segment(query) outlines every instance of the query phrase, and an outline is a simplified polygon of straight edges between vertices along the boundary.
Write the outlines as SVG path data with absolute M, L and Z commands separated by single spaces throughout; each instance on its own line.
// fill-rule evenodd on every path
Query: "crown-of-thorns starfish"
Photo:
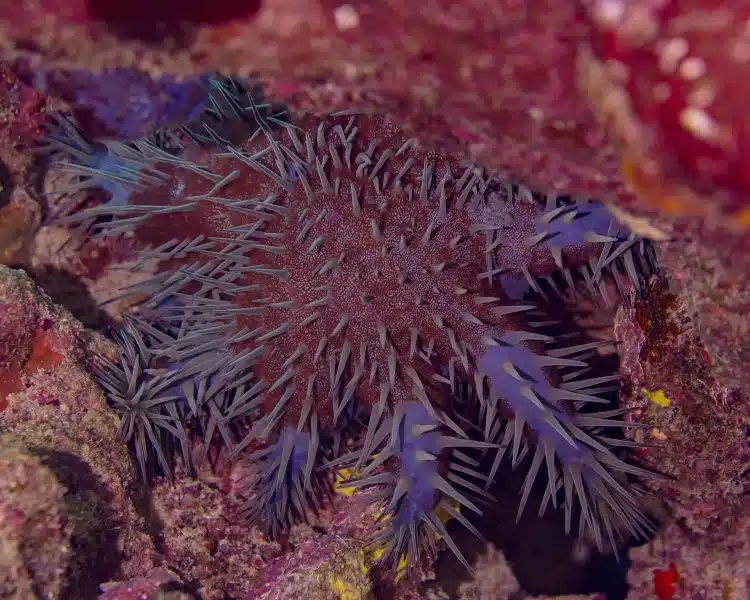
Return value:
M 290 468 L 304 495 L 313 494 L 310 479 L 299 467 L 315 464 L 320 432 L 341 432 L 343 416 L 357 403 L 370 413 L 357 466 L 362 467 L 386 436 L 391 444 L 418 439 L 421 431 L 398 432 L 407 415 L 417 420 L 416 402 L 455 446 L 486 447 L 488 442 L 476 442 L 454 421 L 451 398 L 460 380 L 474 382 L 488 424 L 481 424 L 488 439 L 497 413 L 484 396 L 485 356 L 497 346 L 516 347 L 524 361 L 516 365 L 513 352 L 504 357 L 502 368 L 512 377 L 494 378 L 493 399 L 506 398 L 506 408 L 518 410 L 514 402 L 523 399 L 541 415 L 539 436 L 563 434 L 563 415 L 580 404 L 602 402 L 589 380 L 561 385 L 560 369 L 587 365 L 573 356 L 587 349 L 583 346 L 547 352 L 543 337 L 530 331 L 523 314 L 535 307 L 512 302 L 496 284 L 495 236 L 504 226 L 479 223 L 471 217 L 491 199 L 494 180 L 456 155 L 438 153 L 425 148 L 385 117 L 345 113 L 272 121 L 253 109 L 252 98 L 243 118 L 256 119 L 252 135 L 237 146 L 214 134 L 210 145 L 188 144 L 178 157 L 163 151 L 147 140 L 109 147 L 143 177 L 131 190 L 127 206 L 107 206 L 109 219 L 93 224 L 101 234 L 130 233 L 153 248 L 140 256 L 161 262 L 160 274 L 133 290 L 153 295 L 146 306 L 161 318 L 194 323 L 186 341 L 164 344 L 159 351 L 176 364 L 216 349 L 215 330 L 229 320 L 236 326 L 217 343 L 236 352 L 231 364 L 250 371 L 253 379 L 224 406 L 222 424 L 253 416 L 252 427 L 232 450 L 236 455 L 253 441 L 280 435 L 271 470 L 282 480 L 272 480 L 268 498 L 297 498 L 277 492 Z M 392 491 L 391 505 L 417 519 L 399 532 L 389 554 L 399 556 L 407 529 L 410 543 L 425 537 L 412 528 L 436 526 L 428 514 L 402 508 L 411 498 L 398 484 Z M 438 474 L 429 480 L 435 485 L 435 504 L 448 497 L 473 511 L 475 504 Z M 409 473 L 420 474 L 417 464 L 435 455 L 427 450 L 409 455 Z M 554 444 L 543 447 L 549 452 L 565 467 L 565 456 Z M 618 239 L 598 233 L 594 243 L 613 244 Z M 640 523 L 640 513 L 619 511 L 626 520 Z M 587 493 L 599 493 L 607 500 L 606 489 L 592 484 Z M 78 214 L 78 221 L 100 216 L 102 211 Z M 285 514 L 270 511 L 279 524 L 287 521 Z M 391 417 L 394 428 L 381 427 L 382 419 Z M 582 452 L 589 451 L 571 438 L 569 444 Z M 534 427 L 537 420 L 527 417 L 519 423 Z M 472 490 L 477 487 L 464 479 L 458 484 Z M 608 461 L 596 459 L 597 468 L 605 468 Z M 574 501 L 565 487 L 567 507 Z M 557 479 L 549 494 L 557 494 Z M 215 363 L 205 367 L 215 374 Z

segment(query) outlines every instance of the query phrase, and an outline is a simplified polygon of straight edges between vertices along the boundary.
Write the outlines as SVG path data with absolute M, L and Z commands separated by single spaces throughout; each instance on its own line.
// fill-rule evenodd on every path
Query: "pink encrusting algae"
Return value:
M 120 437 L 134 446 L 143 472 L 168 472 L 176 444 L 188 462 L 188 429 L 202 428 L 207 447 L 217 433 L 235 457 L 249 448 L 266 464 L 259 491 L 248 501 L 247 512 L 277 535 L 319 503 L 327 485 L 319 479 L 320 466 L 348 466 L 353 472 L 346 485 L 377 487 L 391 517 L 382 519 L 373 540 L 387 547 L 382 559 L 395 567 L 405 554 L 414 565 L 424 549 L 433 554 L 437 536 L 468 566 L 437 513 L 441 509 L 475 531 L 460 509 L 478 512 L 488 479 L 470 453 L 496 451 L 498 463 L 510 444 L 515 465 L 535 446 L 520 511 L 543 460 L 548 479 L 544 505 L 565 505 L 567 529 L 577 505 L 581 532 L 589 531 L 600 545 L 615 545 L 615 531 L 647 536 L 652 526 L 638 507 L 638 492 L 621 475 L 652 475 L 620 458 L 618 447 L 635 444 L 609 432 L 637 425 L 621 421 L 607 394 L 617 388 L 617 375 L 589 376 L 589 360 L 602 343 L 545 333 L 544 300 L 582 292 L 606 304 L 612 279 L 623 300 L 655 266 L 654 249 L 617 225 L 601 204 L 550 198 L 544 208 L 519 200 L 519 191 L 458 156 L 427 149 L 387 117 L 348 111 L 333 114 L 290 116 L 263 102 L 236 81 L 217 78 L 213 84 L 209 118 L 186 130 L 178 150 L 160 148 L 157 137 L 95 147 L 68 121 L 48 138 L 48 150 L 67 155 L 60 167 L 81 178 L 74 188 L 104 187 L 111 200 L 67 219 L 103 236 L 133 236 L 143 249 L 138 258 L 161 262 L 156 277 L 123 292 L 141 294 L 144 301 L 122 330 L 120 363 L 100 362 L 98 377 L 121 416 Z M 507 260 L 520 232 L 526 226 L 521 264 Z M 526 288 L 510 297 L 503 280 L 515 276 Z M 488 206 L 504 216 L 504 224 L 481 218 Z M 454 398 L 467 385 L 470 400 L 460 411 Z M 514 210 L 527 218 L 514 222 Z

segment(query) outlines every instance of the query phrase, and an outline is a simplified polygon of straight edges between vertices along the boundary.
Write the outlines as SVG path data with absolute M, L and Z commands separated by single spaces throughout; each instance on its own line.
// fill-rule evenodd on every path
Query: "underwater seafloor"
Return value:
M 750 224 L 747 181 L 748 15 L 743 3 L 618 1 L 306 2 L 295 0 L 201 3 L 36 0 L 0 6 L 0 512 L 0 599 L 499 599 L 543 598 L 733 600 L 750 599 Z M 330 279 L 329 297 L 302 314 L 287 302 L 313 298 L 308 256 L 332 256 L 313 273 Z M 307 251 L 290 251 L 284 223 L 300 217 Z M 345 210 L 326 202 L 340 192 L 337 176 L 363 186 L 359 196 L 345 184 Z M 180 159 L 219 170 L 208 185 Z M 236 336 L 255 326 L 265 355 Z M 325 348 L 304 332 L 323 322 L 328 327 Z M 401 306 L 403 290 L 418 287 L 416 309 Z M 191 210 L 159 213 L 191 194 Z M 138 405 L 154 380 L 165 393 Z M 454 265 L 446 248 L 466 248 L 463 262 Z M 269 391 L 250 393 L 264 375 L 275 382 Z M 585 404 L 606 400 L 600 422 Z M 325 209 L 307 222 L 305 203 Z M 513 340 L 533 330 L 551 338 Z M 269 184 L 275 201 L 257 204 Z M 399 285 L 381 283 L 395 267 Z M 497 469 L 492 459 L 498 446 L 506 449 Z M 342 305 L 332 322 L 322 309 Z M 541 371 L 526 353 L 547 359 Z M 414 184 L 395 194 L 395 179 Z M 523 395 L 506 387 L 521 381 Z

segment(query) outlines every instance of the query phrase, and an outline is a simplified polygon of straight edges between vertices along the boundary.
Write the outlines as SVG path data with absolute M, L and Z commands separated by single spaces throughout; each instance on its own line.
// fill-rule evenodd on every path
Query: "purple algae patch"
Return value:
M 434 509 L 436 494 L 432 476 L 439 468 L 439 460 L 420 460 L 420 453 L 424 452 L 436 457 L 440 456 L 442 435 L 438 429 L 417 435 L 413 431 L 421 426 L 437 426 L 436 421 L 420 402 L 410 402 L 405 405 L 404 416 L 400 424 L 395 442 L 395 450 L 401 464 L 400 475 L 407 478 L 411 486 L 398 509 L 396 517 L 399 524 L 418 522 L 421 514 Z
M 565 247 L 583 245 L 589 243 L 585 238 L 586 233 L 592 233 L 604 236 L 609 236 L 624 240 L 628 237 L 629 232 L 626 228 L 619 224 L 605 205 L 597 203 L 575 203 L 561 209 L 548 223 L 544 214 L 536 219 L 536 233 L 547 233 L 546 238 L 539 244 L 544 247 Z

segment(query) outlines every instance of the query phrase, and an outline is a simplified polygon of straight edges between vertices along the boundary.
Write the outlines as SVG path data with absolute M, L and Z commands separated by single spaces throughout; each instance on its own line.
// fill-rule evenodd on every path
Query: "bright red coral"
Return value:
M 750 189 L 750 136 L 747 113 L 748 93 L 746 84 L 750 59 L 750 6 L 740 2 L 653 0 L 592 0 L 587 3 L 586 17 L 592 28 L 590 45 L 579 53 L 579 79 L 582 87 L 622 151 L 621 162 L 625 177 L 643 198 L 669 212 L 721 217 L 735 225 L 750 226 L 750 215 L 747 196 Z
M 675 588 L 678 581 L 679 577 L 676 565 L 672 561 L 667 570 L 657 569 L 654 572 L 654 592 L 659 600 L 673 600 L 676 589 Z

